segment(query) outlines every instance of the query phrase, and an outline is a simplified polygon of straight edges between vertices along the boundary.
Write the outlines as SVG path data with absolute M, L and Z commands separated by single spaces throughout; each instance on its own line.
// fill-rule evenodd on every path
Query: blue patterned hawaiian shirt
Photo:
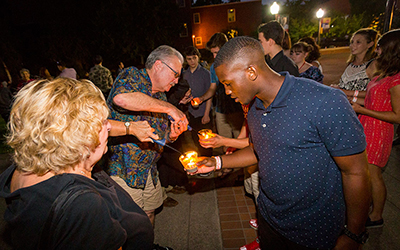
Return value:
M 163 149 L 159 144 L 138 141 L 134 136 L 129 135 L 127 136 L 121 136 L 116 139 L 117 143 L 109 143 L 109 147 L 111 154 L 108 165 L 108 171 L 111 176 L 120 176 L 130 187 L 144 189 L 148 175 L 151 174 L 154 186 L 157 184 L 158 174 L 156 164 L 159 159 Z M 140 92 L 159 100 L 167 101 L 166 95 L 162 92 L 152 93 L 152 84 L 146 69 L 139 70 L 134 67 L 130 67 L 124 69 L 117 77 L 107 100 L 107 104 L 110 110 L 110 119 L 121 121 L 148 121 L 151 127 L 155 129 L 155 133 L 161 138 L 165 138 L 169 134 L 168 119 L 167 114 L 163 113 L 158 113 L 143 111 L 129 111 L 115 105 L 112 100 L 116 95 L 125 93 Z

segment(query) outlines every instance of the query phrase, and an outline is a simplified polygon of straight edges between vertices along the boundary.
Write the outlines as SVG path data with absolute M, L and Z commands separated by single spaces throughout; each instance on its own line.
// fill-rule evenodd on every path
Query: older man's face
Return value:
M 182 64 L 178 57 L 173 57 L 167 60 L 159 60 L 159 65 L 161 69 L 158 72 L 158 85 L 157 83 L 155 87 L 153 84 L 153 92 L 167 92 L 169 91 L 171 87 L 178 83 L 182 66 Z

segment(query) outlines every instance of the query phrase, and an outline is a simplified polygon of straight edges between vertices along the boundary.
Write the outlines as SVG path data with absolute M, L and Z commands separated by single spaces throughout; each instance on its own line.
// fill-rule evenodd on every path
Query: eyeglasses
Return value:
M 181 77 L 180 76 L 180 74 L 173 69 L 167 64 L 165 62 L 161 61 L 164 65 L 165 65 L 174 73 L 174 77 L 177 78 Z

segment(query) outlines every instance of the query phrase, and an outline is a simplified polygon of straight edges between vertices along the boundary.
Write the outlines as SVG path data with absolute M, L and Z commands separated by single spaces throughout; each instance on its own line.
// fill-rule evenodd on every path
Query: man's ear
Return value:
M 271 46 L 272 46 L 276 44 L 276 42 L 271 38 L 270 37 L 267 41 L 270 47 Z
M 247 76 L 249 80 L 254 81 L 257 79 L 258 75 L 257 69 L 252 65 L 251 65 L 247 67 L 246 72 Z
M 157 70 L 157 71 L 161 70 L 162 64 L 161 60 L 156 60 L 153 65 L 153 68 Z

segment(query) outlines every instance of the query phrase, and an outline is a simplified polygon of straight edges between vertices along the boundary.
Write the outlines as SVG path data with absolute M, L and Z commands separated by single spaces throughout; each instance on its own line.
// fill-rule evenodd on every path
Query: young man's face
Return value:
M 195 69 L 197 68 L 199 63 L 199 59 L 197 55 L 192 55 L 190 56 L 186 56 L 186 58 L 185 58 L 188 64 L 191 69 Z
M 213 55 L 213 56 L 215 59 L 220 49 L 220 47 L 213 47 L 215 48 L 211 48 L 210 50 Z
M 220 82 L 224 85 L 225 89 L 225 93 L 235 100 L 235 102 L 239 102 L 242 104 L 246 104 L 250 103 L 254 96 L 252 87 L 251 83 L 247 77 L 246 72 L 242 67 L 231 67 L 224 64 L 216 68 L 215 69 L 217 75 Z
M 264 50 L 264 54 L 267 55 L 269 52 L 269 45 L 267 40 L 265 39 L 264 34 L 265 33 L 261 32 L 259 33 L 258 34 L 258 39 L 261 43 Z

